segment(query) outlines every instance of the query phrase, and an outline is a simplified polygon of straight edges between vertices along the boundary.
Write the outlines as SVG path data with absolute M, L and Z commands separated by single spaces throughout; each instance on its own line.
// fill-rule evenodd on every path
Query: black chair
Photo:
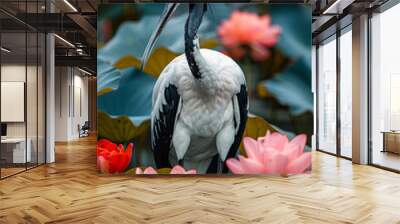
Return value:
M 90 125 L 89 121 L 85 121 L 84 125 L 82 126 L 78 125 L 79 138 L 84 137 L 90 136 L 89 135 Z

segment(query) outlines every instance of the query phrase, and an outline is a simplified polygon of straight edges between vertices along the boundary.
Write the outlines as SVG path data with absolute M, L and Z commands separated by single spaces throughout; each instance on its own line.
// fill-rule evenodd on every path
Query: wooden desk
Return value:
M 381 152 L 390 152 L 398 154 L 400 154 L 400 131 L 385 131 L 387 132 L 382 132 L 383 134 L 383 151 Z

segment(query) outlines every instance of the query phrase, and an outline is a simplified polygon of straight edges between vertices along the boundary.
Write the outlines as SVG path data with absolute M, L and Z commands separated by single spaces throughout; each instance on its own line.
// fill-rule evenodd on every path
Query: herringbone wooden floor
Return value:
M 192 177 L 145 177 L 123 176 L 101 176 L 97 174 L 95 163 L 95 138 L 86 138 L 85 140 L 57 145 L 57 163 L 40 167 L 7 179 L 0 181 L 0 223 L 375 223 L 400 223 L 400 175 L 367 166 L 352 165 L 351 162 L 318 152 L 314 153 L 312 174 L 291 176 L 287 178 L 276 176 Z

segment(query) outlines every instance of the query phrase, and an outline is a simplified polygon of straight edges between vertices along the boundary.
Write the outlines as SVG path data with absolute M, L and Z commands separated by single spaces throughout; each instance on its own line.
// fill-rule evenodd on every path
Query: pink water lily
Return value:
M 311 167 L 311 152 L 304 152 L 304 146 L 305 148 L 307 138 L 305 134 L 298 135 L 290 141 L 287 136 L 276 132 L 272 133 L 267 132 L 266 136 L 258 138 L 257 140 L 247 137 L 243 138 L 243 142 L 247 157 L 239 155 L 237 160 L 232 158 L 227 160 L 227 167 L 235 174 L 296 174 L 303 173 Z
M 218 28 L 218 33 L 221 39 L 223 46 L 227 49 L 226 53 L 236 59 L 240 59 L 246 54 L 245 49 L 247 48 L 251 49 L 250 56 L 257 61 L 261 61 L 269 57 L 270 54 L 269 49 L 278 43 L 279 38 L 281 31 L 281 27 L 271 24 L 271 17 L 268 15 L 264 15 L 260 16 L 255 13 L 238 11 L 234 11 L 231 15 L 229 19 L 225 20 Z
M 136 174 L 158 174 L 156 170 L 154 168 L 150 167 L 148 167 L 143 170 L 142 169 L 138 167 L 137 169 L 136 167 Z
M 193 169 L 189 170 L 186 171 L 182 166 L 177 165 L 175 166 L 174 166 L 170 172 L 170 174 L 196 174 L 197 172 L 197 171 Z M 140 168 L 136 168 L 136 174 L 158 174 L 158 172 L 152 167 L 148 167 L 143 170 Z

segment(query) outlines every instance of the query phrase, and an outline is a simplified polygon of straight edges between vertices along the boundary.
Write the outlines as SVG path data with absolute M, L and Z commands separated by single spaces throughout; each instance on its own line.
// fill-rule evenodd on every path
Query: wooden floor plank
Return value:
M 147 177 L 98 175 L 96 168 L 95 138 L 91 137 L 65 144 L 56 144 L 56 163 L 40 167 L 0 181 L 0 223 L 400 223 L 400 175 L 368 166 L 355 165 L 348 161 L 318 152 L 313 152 L 313 171 L 309 174 L 291 176 L 287 178 L 278 176 L 190 177 Z

